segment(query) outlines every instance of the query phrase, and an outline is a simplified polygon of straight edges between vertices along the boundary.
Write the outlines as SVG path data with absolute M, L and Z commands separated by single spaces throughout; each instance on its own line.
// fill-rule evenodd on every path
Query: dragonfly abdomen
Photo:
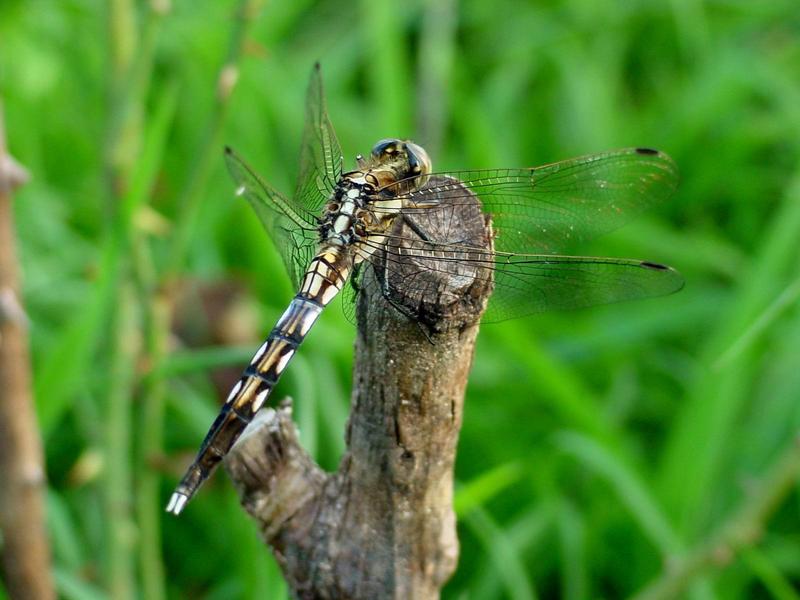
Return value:
M 339 246 L 324 246 L 311 262 L 303 279 L 300 291 L 293 299 L 262 346 L 258 350 L 241 377 L 233 387 L 224 405 L 208 432 L 195 460 L 189 468 L 168 503 L 167 511 L 178 514 L 230 449 L 257 412 L 263 407 L 286 367 L 324 308 L 342 288 L 350 271 L 350 260 L 346 252 Z

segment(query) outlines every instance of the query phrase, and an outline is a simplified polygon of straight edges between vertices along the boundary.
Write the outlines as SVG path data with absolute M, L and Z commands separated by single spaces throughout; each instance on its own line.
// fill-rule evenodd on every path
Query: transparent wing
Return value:
M 236 194 L 245 197 L 254 209 L 281 257 L 293 283 L 297 287 L 316 249 L 317 237 L 313 215 L 308 212 L 307 208 L 289 200 L 262 180 L 259 175 L 230 148 L 226 147 L 225 158 L 228 169 L 237 186 Z
M 441 209 L 450 211 L 459 201 L 452 193 L 457 186 L 464 201 L 471 202 L 472 194 L 479 196 L 484 211 L 491 215 L 496 236 L 495 245 L 498 250 L 515 253 L 556 253 L 618 228 L 643 211 L 666 200 L 675 192 L 678 179 L 677 168 L 670 157 L 659 151 L 641 148 L 631 148 L 575 158 L 535 168 L 461 171 L 439 174 L 452 179 L 442 184 L 442 178 L 432 178 L 436 183 L 404 195 L 407 205 L 404 214 L 414 214 L 437 209 L 435 194 L 448 192 L 452 201 Z
M 485 318 L 487 322 L 497 321 L 549 310 L 567 310 L 673 294 L 684 286 L 682 275 L 670 267 L 651 262 L 629 259 L 540 255 L 516 255 L 509 257 L 495 255 L 495 288 L 503 291 L 491 300 Z
M 295 193 L 291 201 L 270 186 L 230 148 L 226 148 L 225 156 L 229 170 L 237 184 L 237 194 L 245 196 L 253 207 L 282 257 L 293 283 L 298 286 L 305 270 L 314 254 L 317 241 L 316 220 L 324 204 L 329 198 L 342 172 L 342 153 L 332 125 L 328 118 L 319 62 L 312 69 L 306 97 L 306 118 L 300 156 L 299 178 Z
M 365 283 L 362 268 L 363 265 L 358 265 L 346 283 L 341 293 L 341 304 L 344 316 L 352 325 L 357 325 L 357 302 L 359 294 L 363 291 Z
M 447 297 L 449 287 L 463 288 L 483 270 L 492 270 L 495 286 L 484 321 L 498 321 L 553 309 L 571 309 L 667 294 L 681 289 L 684 280 L 675 270 L 652 262 L 628 259 L 583 257 L 544 254 L 575 240 L 584 240 L 619 226 L 632 215 L 666 198 L 675 187 L 675 169 L 669 157 L 658 153 L 627 150 L 567 161 L 536 169 L 456 173 L 467 180 L 433 174 L 423 189 L 408 195 L 408 207 L 402 210 L 403 225 L 393 230 L 386 241 L 367 261 L 385 261 L 389 287 L 401 289 L 408 295 Z M 491 215 L 493 229 L 492 250 L 481 221 L 481 208 Z
M 380 260 L 386 260 L 388 275 L 401 274 L 402 280 L 393 284 L 407 290 L 426 291 L 438 285 L 437 280 L 445 279 L 451 281 L 475 276 L 478 269 L 490 269 L 493 273 L 495 288 L 483 321 L 496 322 L 551 310 L 569 310 L 670 294 L 682 288 L 684 283 L 682 276 L 669 266 L 633 259 L 504 253 L 452 243 L 435 243 L 403 237 L 380 247 Z
M 536 313 L 552 309 L 567 310 L 670 294 L 682 288 L 684 283 L 680 274 L 670 267 L 645 261 L 627 259 L 542 255 L 506 255 L 495 255 L 495 287 L 504 290 L 490 302 L 486 321 L 498 321 L 519 316 L 522 308 L 522 314 Z
M 294 197 L 296 202 L 314 214 L 319 214 L 324 204 L 329 198 L 342 173 L 343 158 L 340 146 L 327 113 L 320 66 L 317 62 L 312 69 L 306 97 L 306 117 L 301 149 L 298 181 Z

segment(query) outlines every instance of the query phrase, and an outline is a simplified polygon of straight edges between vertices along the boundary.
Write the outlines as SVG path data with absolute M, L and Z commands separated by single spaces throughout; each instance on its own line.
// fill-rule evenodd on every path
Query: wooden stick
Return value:
M 15 249 L 12 198 L 13 191 L 27 180 L 26 171 L 7 154 L 2 108 L 0 100 L 0 483 L 0 530 L 2 534 L 2 577 L 11 598 L 42 600 L 55 598 L 50 566 L 50 551 L 44 524 L 44 501 L 45 475 L 42 445 L 36 421 L 33 399 L 27 320 L 20 297 L 19 269 Z

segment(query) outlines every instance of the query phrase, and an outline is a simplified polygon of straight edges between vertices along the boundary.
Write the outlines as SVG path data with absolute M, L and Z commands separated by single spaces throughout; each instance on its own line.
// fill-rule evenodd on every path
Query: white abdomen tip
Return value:
M 169 502 L 166 508 L 166 512 L 171 513 L 175 515 L 179 515 L 185 506 L 188 501 L 188 496 L 182 493 L 178 492 L 174 492 L 171 497 Z

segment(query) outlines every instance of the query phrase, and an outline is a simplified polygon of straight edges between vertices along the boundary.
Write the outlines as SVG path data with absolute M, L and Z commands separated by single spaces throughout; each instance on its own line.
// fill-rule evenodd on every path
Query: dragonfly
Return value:
M 275 245 L 298 292 L 232 388 L 193 461 L 170 498 L 166 510 L 178 516 L 255 416 L 267 403 L 278 380 L 325 307 L 346 287 L 352 296 L 358 293 L 359 275 L 367 265 L 383 274 L 383 281 L 400 281 L 413 286 L 418 278 L 408 276 L 404 268 L 413 257 L 436 256 L 432 267 L 455 273 L 471 267 L 490 271 L 494 288 L 482 322 L 499 321 L 555 309 L 571 309 L 669 294 L 683 287 L 682 275 L 669 266 L 644 260 L 564 255 L 564 249 L 615 229 L 643 211 L 668 199 L 675 191 L 678 179 L 676 165 L 667 154 L 648 148 L 629 148 L 584 156 L 537 167 L 434 172 L 426 150 L 412 141 L 394 138 L 377 141 L 368 156 L 356 156 L 356 169 L 343 172 L 343 156 L 327 111 L 319 64 L 312 71 L 307 93 L 298 182 L 291 198 L 273 188 L 230 148 L 225 148 L 225 161 L 236 185 L 236 194 L 249 201 Z M 450 218 L 460 206 L 474 205 L 476 197 L 491 223 L 491 237 L 484 246 L 466 243 L 455 230 L 447 239 L 430 239 L 416 223 L 418 216 Z

